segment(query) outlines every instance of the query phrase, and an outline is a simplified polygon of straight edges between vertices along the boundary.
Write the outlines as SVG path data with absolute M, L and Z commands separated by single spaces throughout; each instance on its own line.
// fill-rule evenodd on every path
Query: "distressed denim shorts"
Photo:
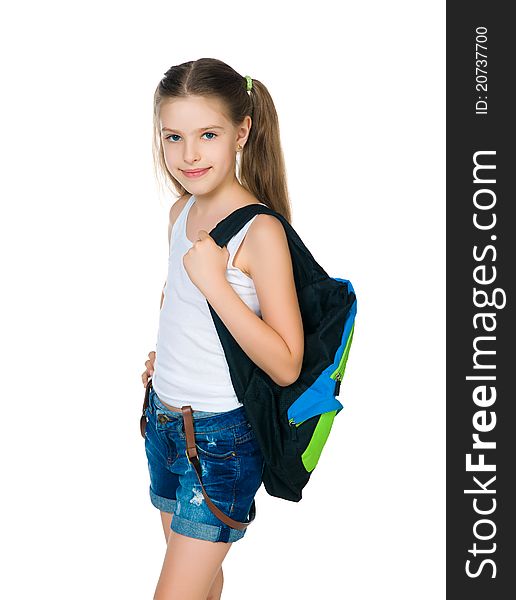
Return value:
M 197 475 L 186 454 L 186 440 L 182 413 L 172 411 L 165 406 L 151 386 L 149 397 L 149 405 L 146 410 L 147 422 L 145 434 L 145 447 L 150 477 L 150 498 L 153 505 L 162 511 L 172 513 L 171 530 L 186 536 L 216 542 L 234 542 L 243 537 L 248 528 L 240 530 L 229 527 L 215 516 L 206 504 Z M 247 521 L 254 497 L 262 482 L 264 460 L 254 433 L 242 406 L 226 412 L 212 412 L 196 411 L 192 412 L 197 450 L 202 470 L 202 483 L 209 498 L 225 514 L 238 521 Z

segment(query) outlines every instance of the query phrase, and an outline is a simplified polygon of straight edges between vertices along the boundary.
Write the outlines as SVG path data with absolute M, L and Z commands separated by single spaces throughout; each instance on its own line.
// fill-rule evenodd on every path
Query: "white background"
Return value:
M 278 109 L 295 228 L 329 275 L 352 280 L 358 300 L 355 334 L 340 398 L 344 405 L 300 503 L 271 498 L 262 487 L 257 495 L 257 516 L 244 539 L 233 545 L 224 562 L 224 600 L 275 598 L 359 600 L 433 600 L 444 598 L 444 441 L 445 288 L 444 101 L 444 2 L 377 1 L 361 2 L 198 2 L 22 2 L 3 10 L 0 40 L 2 60 L 1 177 L 2 336 L 3 399 L 1 543 L 3 547 L 1 598 L 151 599 L 161 567 L 166 546 L 157 509 L 149 503 L 147 465 L 139 425 L 144 390 L 140 378 L 148 352 L 155 347 L 161 292 L 166 276 L 168 198 L 158 194 L 151 165 L 152 98 L 155 87 L 170 65 L 207 56 L 218 58 L 267 85 Z

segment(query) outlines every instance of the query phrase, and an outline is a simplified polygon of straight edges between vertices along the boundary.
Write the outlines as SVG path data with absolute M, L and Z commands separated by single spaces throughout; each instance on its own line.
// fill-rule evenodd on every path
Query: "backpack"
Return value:
M 357 302 L 352 283 L 345 279 L 330 277 L 316 261 L 288 221 L 279 213 L 261 204 L 252 204 L 237 209 L 216 225 L 209 234 L 219 246 L 223 247 L 255 214 L 264 213 L 276 216 L 283 224 L 290 249 L 295 283 L 304 330 L 304 355 L 301 372 L 297 380 L 289 386 L 279 386 L 245 354 L 210 304 L 209 308 L 224 351 L 235 393 L 257 438 L 264 459 L 263 484 L 269 495 L 296 502 L 302 498 L 302 491 L 317 464 L 330 432 L 335 417 L 343 408 L 338 398 L 353 336 Z

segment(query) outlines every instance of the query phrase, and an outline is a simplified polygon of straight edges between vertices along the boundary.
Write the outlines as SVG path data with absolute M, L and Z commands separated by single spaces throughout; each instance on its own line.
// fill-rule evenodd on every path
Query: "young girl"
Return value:
M 196 473 L 187 459 L 181 406 L 191 406 L 203 485 L 211 501 L 228 516 L 240 522 L 247 520 L 250 508 L 262 481 L 263 458 L 243 407 L 235 395 L 225 357 L 208 307 L 207 300 L 249 358 L 282 387 L 298 379 L 304 351 L 302 322 L 295 288 L 289 247 L 282 223 L 272 215 L 257 214 L 222 249 L 208 233 L 231 212 L 247 204 L 262 203 L 291 220 L 276 108 L 265 86 L 257 80 L 239 74 L 228 65 L 216 59 L 204 58 L 171 67 L 157 86 L 154 99 L 154 158 L 156 168 L 180 198 L 170 208 L 168 277 L 162 294 L 156 352 L 150 352 L 142 378 L 145 387 L 152 376 L 144 444 L 149 467 L 151 503 L 160 510 L 167 548 L 154 599 L 206 600 L 220 598 L 223 584 L 222 563 L 232 543 L 242 538 L 246 530 L 233 529 L 217 518 L 206 505 Z M 237 176 L 237 158 L 240 154 L 240 168 Z

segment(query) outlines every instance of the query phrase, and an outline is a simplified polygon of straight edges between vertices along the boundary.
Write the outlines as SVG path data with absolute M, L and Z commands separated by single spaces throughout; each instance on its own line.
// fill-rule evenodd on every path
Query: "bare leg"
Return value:
M 207 541 L 189 537 L 171 531 L 169 537 L 164 561 L 153 600 L 207 600 L 208 595 L 223 561 L 232 543 Z
M 222 592 L 223 586 L 223 574 L 222 565 L 221 565 L 213 582 L 210 590 L 206 600 L 220 600 Z
M 204 600 L 220 600 L 223 587 L 223 577 L 222 564 L 219 569 L 218 569 L 207 596 L 204 597 Z M 161 511 L 160 512 L 165 537 L 168 546 L 168 540 L 169 536 L 172 532 L 170 526 L 173 516 L 172 514 Z M 219 543 L 215 544 L 219 546 L 225 546 L 228 544 Z M 213 542 L 206 542 L 213 545 Z M 157 594 L 154 599 L 158 598 Z

